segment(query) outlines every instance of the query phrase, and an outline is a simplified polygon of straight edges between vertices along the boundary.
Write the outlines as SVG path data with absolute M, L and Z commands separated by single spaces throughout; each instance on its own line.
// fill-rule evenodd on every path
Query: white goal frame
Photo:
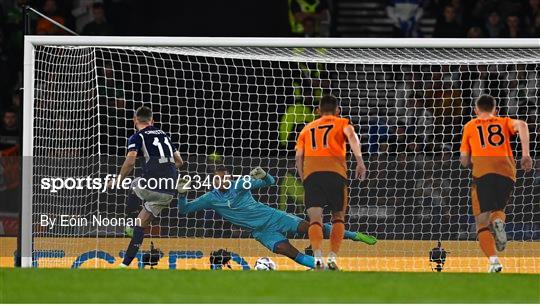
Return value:
M 415 38 L 411 39 L 383 38 L 253 38 L 234 37 L 230 38 L 218 37 L 136 37 L 89 36 L 26 36 L 24 42 L 24 91 L 23 124 L 23 152 L 22 200 L 21 247 L 21 267 L 32 267 L 33 233 L 32 223 L 33 167 L 32 159 L 33 155 L 34 82 L 35 47 L 44 45 L 65 46 L 137 46 L 160 47 L 284 47 L 353 48 L 469 48 L 540 48 L 540 39 L 445 39 Z

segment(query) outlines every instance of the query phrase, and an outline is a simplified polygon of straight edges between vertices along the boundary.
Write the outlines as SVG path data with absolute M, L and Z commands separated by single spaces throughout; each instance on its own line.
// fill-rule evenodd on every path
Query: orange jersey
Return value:
M 326 115 L 306 125 L 301 132 L 297 140 L 296 149 L 302 148 L 304 151 L 304 179 L 314 172 L 327 172 L 325 171 L 335 172 L 347 179 L 346 160 L 346 143 L 347 139 L 344 130 L 349 124 L 350 120 L 331 115 Z
M 515 181 L 516 179 L 516 167 L 510 142 L 510 138 L 516 134 L 513 127 L 514 120 L 508 117 L 494 117 L 487 119 L 483 119 L 477 118 L 472 120 L 464 126 L 460 152 L 471 156 L 472 163 L 472 174 L 474 178 L 479 178 L 486 174 L 491 173 L 497 174 L 508 177 Z

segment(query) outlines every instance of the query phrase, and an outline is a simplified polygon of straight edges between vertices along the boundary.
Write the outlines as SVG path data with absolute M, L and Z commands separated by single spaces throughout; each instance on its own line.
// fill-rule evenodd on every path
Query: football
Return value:
M 254 266 L 255 271 L 256 270 L 276 270 L 277 266 L 276 265 L 270 258 L 266 257 L 262 257 L 258 259 L 257 260 Z

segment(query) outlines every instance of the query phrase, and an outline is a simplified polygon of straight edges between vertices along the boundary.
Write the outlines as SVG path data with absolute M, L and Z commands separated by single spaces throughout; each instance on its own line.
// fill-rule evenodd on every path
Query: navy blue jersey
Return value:
M 177 172 L 173 155 L 177 148 L 172 142 L 169 136 L 161 130 L 152 126 L 147 127 L 138 131 L 128 139 L 128 151 L 136 151 L 138 157 L 145 157 L 142 166 L 142 175 L 138 175 L 145 179 L 148 183 L 150 179 L 155 179 L 155 183 L 161 180 L 162 184 L 155 187 L 150 183 L 147 189 L 163 193 L 176 194 L 176 186 Z M 168 183 L 171 181 L 165 181 L 171 178 L 174 184 Z

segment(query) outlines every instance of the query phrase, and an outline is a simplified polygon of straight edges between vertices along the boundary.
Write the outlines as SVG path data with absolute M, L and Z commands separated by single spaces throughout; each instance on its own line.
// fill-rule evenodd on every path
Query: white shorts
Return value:
M 173 199 L 173 195 L 162 193 L 146 189 L 142 189 L 138 187 L 138 181 L 141 178 L 135 178 L 132 183 L 132 189 L 135 194 L 139 198 L 143 201 L 143 207 L 148 211 L 155 217 L 158 217 L 164 208 L 168 208 L 170 204 Z

